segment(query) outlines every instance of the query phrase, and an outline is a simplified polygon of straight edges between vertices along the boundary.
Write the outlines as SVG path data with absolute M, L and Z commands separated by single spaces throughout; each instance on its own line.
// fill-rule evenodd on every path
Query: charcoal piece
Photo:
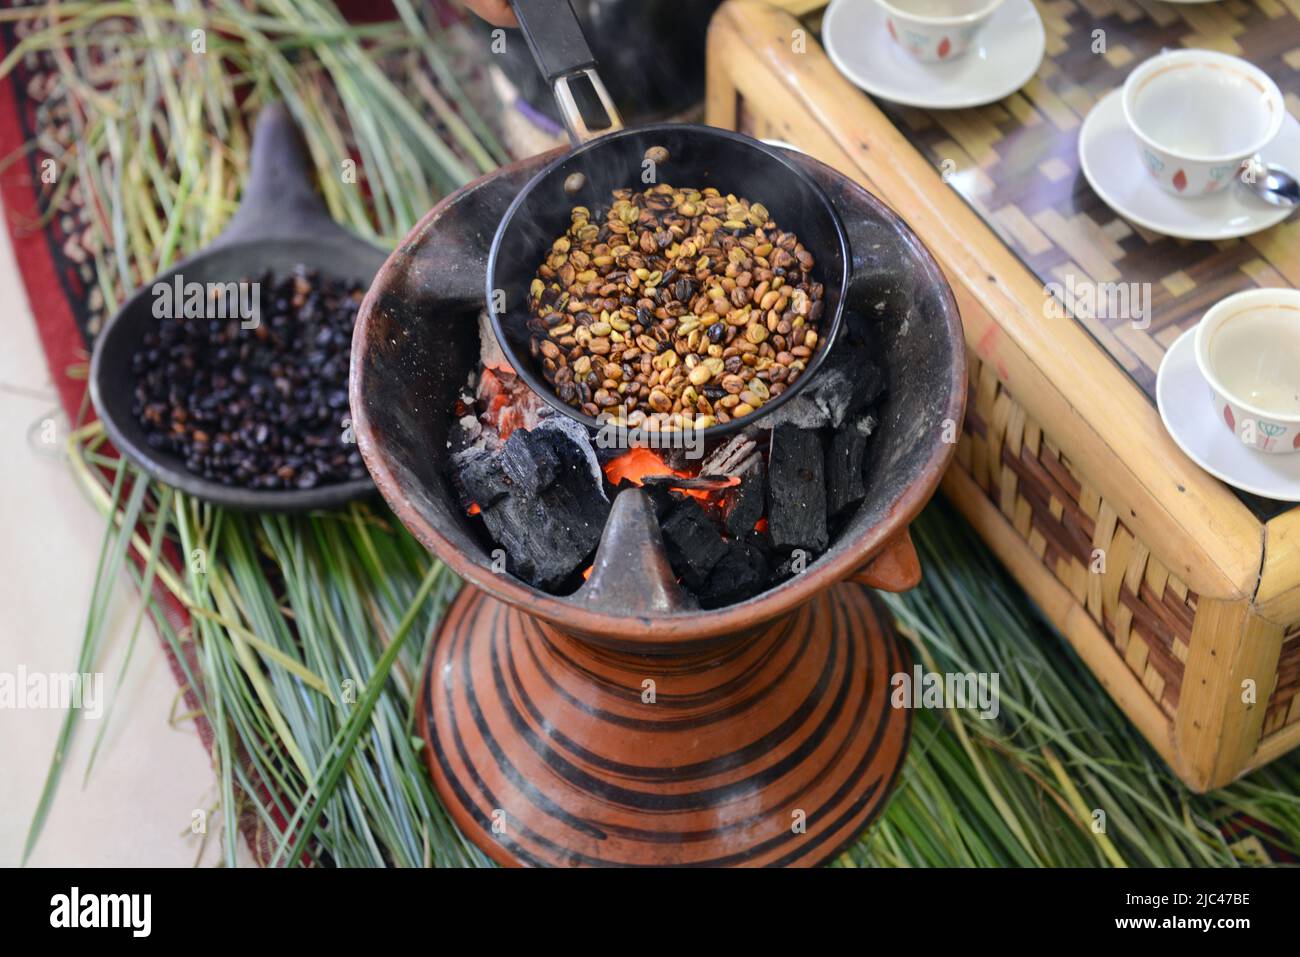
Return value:
M 679 490 L 714 491 L 720 491 L 733 487 L 738 484 L 735 477 L 718 475 L 714 476 L 699 475 L 695 476 L 660 475 L 651 475 L 643 478 L 643 484 L 646 488 L 663 487 Z
M 732 476 L 739 475 L 752 459 L 761 457 L 757 440 L 748 433 L 752 430 L 747 430 L 735 436 L 709 454 L 701 463 L 700 474 L 714 476 Z
M 556 414 L 545 417 L 532 429 L 532 433 L 547 436 L 549 441 L 561 452 L 560 457 L 566 466 L 585 468 L 591 477 L 590 482 L 603 489 L 604 475 L 591 438 L 584 426 L 566 416 Z
M 701 450 L 698 445 L 694 447 L 685 441 L 675 445 L 670 443 L 671 434 L 664 432 L 662 440 L 666 447 L 658 447 L 652 446 L 668 468 L 677 471 L 686 471 L 699 461 Z M 691 437 L 698 436 L 702 445 L 703 432 L 692 432 Z
M 735 477 L 740 479 L 739 485 L 725 493 L 722 499 L 722 509 L 724 517 L 724 527 L 728 535 L 736 537 L 752 531 L 762 517 L 766 502 L 766 470 L 761 457 L 755 453 Z
M 453 474 L 464 493 L 467 503 L 476 503 L 481 509 L 489 508 L 510 493 L 512 486 L 506 478 L 498 456 L 484 449 L 470 449 L 452 458 Z
M 830 516 L 837 516 L 862 500 L 866 494 L 864 465 L 869 438 L 871 419 L 855 421 L 834 432 L 826 447 L 825 481 L 827 500 L 827 511 Z
M 765 588 L 770 572 L 769 562 L 761 547 L 751 540 L 735 539 L 728 543 L 726 551 L 711 571 L 705 584 L 697 593 L 702 608 L 715 608 L 746 600 Z
M 465 454 L 455 459 L 456 477 L 468 496 L 480 505 L 482 519 L 494 543 L 504 551 L 507 571 L 537 587 L 553 591 L 568 582 L 589 561 L 599 541 L 611 507 L 585 431 L 575 423 L 576 430 L 548 419 L 531 431 L 515 430 L 498 454 L 485 451 Z
M 691 590 L 697 591 L 704 585 L 710 572 L 727 551 L 727 544 L 721 536 L 713 522 L 698 503 L 693 498 L 686 498 L 676 503 L 661 523 L 661 530 L 670 562 L 674 570 Z
M 772 571 L 769 577 L 767 587 L 773 588 L 794 576 L 807 571 L 817 559 L 818 555 L 802 550 L 797 550 L 792 554 L 778 561 L 768 557 L 772 567 Z
M 462 392 L 453 407 L 454 418 L 448 432 L 447 447 L 449 456 L 455 457 L 473 448 L 480 448 L 484 445 L 482 425 L 475 414 L 474 385 L 474 377 L 472 373 L 467 390 Z
M 883 367 L 878 363 L 866 347 L 859 346 L 844 351 L 839 362 L 832 367 L 846 369 L 852 375 L 852 388 L 849 399 L 845 407 L 844 421 L 860 413 L 880 400 L 886 389 L 886 381 Z
M 539 429 L 529 431 L 517 430 L 511 434 L 500 454 L 501 467 L 510 481 L 529 495 L 538 495 L 553 484 L 563 467 L 559 453 L 556 448 L 555 432 Z
M 844 334 L 837 339 L 824 363 L 796 395 L 779 408 L 763 416 L 758 422 L 766 429 L 791 424 L 807 429 L 828 427 L 837 428 L 879 400 L 885 391 L 886 383 L 884 372 L 869 348 L 850 335 Z
M 784 424 L 773 430 L 768 468 L 768 528 L 773 545 L 779 549 L 797 548 L 819 552 L 827 548 L 828 540 L 824 454 L 820 438 L 816 432 Z
M 455 456 L 467 451 L 484 446 L 486 442 L 481 441 L 483 433 L 482 426 L 474 415 L 466 415 L 454 421 L 449 431 L 446 443 L 447 452 L 448 456 Z
M 559 480 L 538 497 L 514 493 L 481 513 L 490 535 L 505 554 L 506 569 L 512 574 L 542 589 L 555 590 L 567 582 L 578 570 L 587 565 L 599 542 L 610 508 L 602 493 Z
M 767 436 L 754 428 L 734 437 L 710 453 L 701 464 L 700 476 L 722 476 L 740 480 L 740 484 L 723 494 L 720 500 L 727 534 L 734 537 L 750 532 L 762 516 L 766 497 L 765 467 L 756 436 L 767 440 Z
M 668 512 L 684 497 L 674 492 L 671 486 L 660 484 L 650 483 L 643 486 L 627 478 L 623 478 L 615 485 L 611 485 L 612 492 L 610 496 L 611 500 L 615 499 L 619 493 L 626 489 L 637 488 L 645 492 L 649 498 L 654 508 L 656 518 L 662 521 Z

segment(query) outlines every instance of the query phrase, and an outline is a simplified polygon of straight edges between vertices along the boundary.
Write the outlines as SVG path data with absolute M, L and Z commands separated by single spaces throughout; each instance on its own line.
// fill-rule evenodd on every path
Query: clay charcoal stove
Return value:
M 414 535 L 469 584 L 446 611 L 432 638 L 417 714 L 433 786 L 463 832 L 502 864 L 816 864 L 833 855 L 878 813 L 905 752 L 911 711 L 890 707 L 889 677 L 911 666 L 870 589 L 905 590 L 921 575 L 906 529 L 935 488 L 956 447 L 943 439 L 961 418 L 966 393 L 965 346 L 956 306 L 940 268 L 895 215 L 855 184 L 805 156 L 788 157 L 829 193 L 853 234 L 854 296 L 867 322 L 839 327 L 781 407 L 725 424 L 704 448 L 629 448 L 627 442 L 590 444 L 600 470 L 577 486 L 589 501 L 610 500 L 601 540 L 587 558 L 585 530 L 544 588 L 501 566 L 492 526 L 520 493 L 499 457 L 517 432 L 534 433 L 547 421 L 533 401 L 548 387 L 528 367 L 506 368 L 482 347 L 474 313 L 463 310 L 457 290 L 485 274 L 486 238 L 545 163 L 542 159 L 502 169 L 442 203 L 398 249 L 373 286 L 358 321 L 350 385 L 359 446 L 380 492 Z M 819 556 L 777 546 L 771 531 L 772 431 L 782 424 L 813 432 L 822 453 L 827 548 Z M 692 143 L 669 127 L 606 134 L 634 160 L 669 136 L 674 157 L 690 158 Z M 687 532 L 705 543 L 689 569 L 672 569 L 667 541 Z M 815 386 L 818 397 L 800 423 L 767 420 Z M 821 808 L 805 836 L 790 833 L 791 803 Z M 755 749 L 785 728 L 811 735 L 816 747 L 791 746 L 791 737 Z M 532 250 L 521 241 L 503 259 L 531 273 Z M 484 823 L 501 807 L 511 808 L 508 836 L 493 833 Z M 583 154 L 581 149 L 556 161 L 557 186 Z M 544 466 L 517 470 L 524 481 L 551 481 Z M 868 379 L 859 350 L 886 374 Z M 538 203 L 524 220 L 545 219 L 548 203 Z M 645 707 L 647 689 L 657 685 L 660 705 Z M 840 362 L 854 375 L 820 377 Z M 591 179 L 617 164 L 581 167 Z M 527 341 L 507 354 L 527 362 Z M 573 411 L 543 402 L 566 420 Z M 681 842 L 682 831 L 706 836 Z

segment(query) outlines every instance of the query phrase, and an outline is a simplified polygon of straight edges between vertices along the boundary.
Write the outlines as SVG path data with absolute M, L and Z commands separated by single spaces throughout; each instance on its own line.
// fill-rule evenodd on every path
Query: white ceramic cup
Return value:
M 1199 370 L 1211 388 L 1215 412 L 1243 443 L 1265 453 L 1292 453 L 1300 449 L 1300 291 L 1292 289 L 1254 289 L 1229 296 L 1212 307 L 1201 320 L 1195 332 L 1195 351 Z
M 929 63 L 945 62 L 959 58 L 966 53 L 979 30 L 1005 0 L 874 0 L 886 13 L 886 26 L 893 40 L 917 60 Z
M 1267 74 L 1245 60 L 1215 51 L 1190 49 L 1164 52 L 1140 64 L 1130 74 L 1123 87 L 1122 100 L 1125 118 L 1137 141 L 1143 163 L 1162 189 L 1179 197 L 1201 197 L 1217 193 L 1228 187 L 1281 130 L 1286 110 L 1281 92 Z

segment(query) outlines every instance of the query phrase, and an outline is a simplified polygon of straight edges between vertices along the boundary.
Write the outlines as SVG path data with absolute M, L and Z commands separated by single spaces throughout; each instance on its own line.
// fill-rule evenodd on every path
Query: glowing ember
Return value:
M 481 510 L 477 502 L 470 504 L 467 510 L 468 515 L 472 516 L 480 514 Z
M 593 571 L 593 566 L 589 566 L 583 571 L 582 576 L 585 580 L 589 579 Z
M 514 427 L 513 417 L 504 416 L 502 411 L 508 411 L 512 405 L 512 396 L 509 388 L 498 375 L 489 369 L 484 369 L 479 389 L 479 399 L 485 406 L 484 416 L 486 421 L 495 426 L 503 441 L 508 438 Z
M 610 482 L 615 485 L 626 479 L 639 486 L 644 484 L 643 480 L 648 476 L 669 475 L 680 477 L 688 477 L 686 473 L 671 469 L 663 460 L 650 449 L 643 447 L 635 447 L 605 465 L 605 473 Z
M 617 485 L 625 479 L 639 486 L 643 485 L 646 478 L 657 476 L 672 476 L 686 480 L 693 478 L 689 473 L 670 468 L 654 451 L 644 447 L 635 447 L 608 463 L 603 469 L 611 484 Z M 713 488 L 683 488 L 675 489 L 702 502 L 717 502 L 721 489 Z M 725 488 L 739 484 L 739 478 L 732 477 L 725 480 Z
M 498 434 L 502 441 L 506 441 L 516 428 L 528 430 L 536 427 L 544 402 L 510 370 L 486 366 L 481 374 L 477 392 L 477 402 L 481 410 L 480 421 Z

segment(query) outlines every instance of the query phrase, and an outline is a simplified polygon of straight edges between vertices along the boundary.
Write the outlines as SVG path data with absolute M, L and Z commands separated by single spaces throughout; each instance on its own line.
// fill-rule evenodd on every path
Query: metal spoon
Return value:
M 1252 171 L 1254 175 L 1242 178 L 1242 184 L 1249 190 L 1271 205 L 1288 208 L 1300 205 L 1300 182 L 1288 171 L 1282 167 L 1274 164 L 1256 166 Z

